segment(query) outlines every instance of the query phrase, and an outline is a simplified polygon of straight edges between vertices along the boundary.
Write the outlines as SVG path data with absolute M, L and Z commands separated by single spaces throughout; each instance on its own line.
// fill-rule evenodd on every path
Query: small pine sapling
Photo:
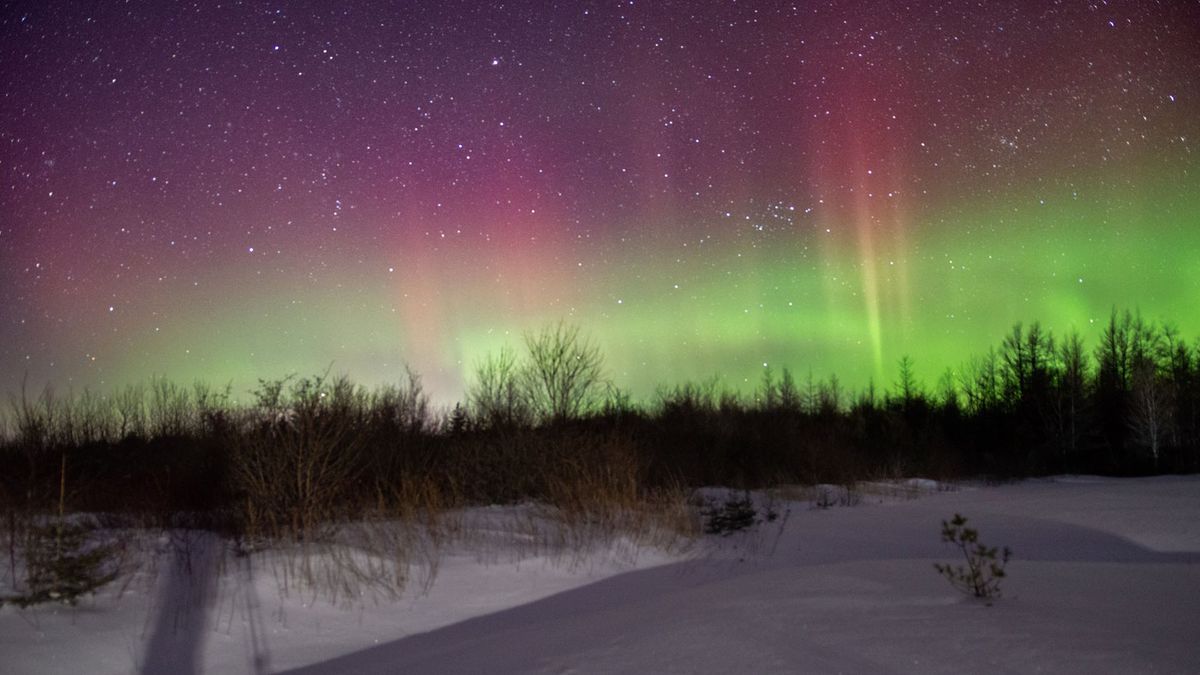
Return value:
M 27 593 L 9 599 L 21 607 L 55 601 L 74 606 L 81 596 L 92 593 L 117 577 L 114 546 L 94 543 L 91 538 L 92 526 L 59 521 L 32 529 L 26 547 Z
M 999 583 L 1006 577 L 1005 567 L 1011 555 L 1011 551 L 1007 546 L 1002 549 L 986 546 L 979 541 L 977 529 L 966 527 L 967 519 L 957 512 L 951 521 L 942 521 L 942 531 L 941 535 L 943 542 L 953 544 L 959 548 L 965 559 L 967 565 L 956 565 L 935 563 L 935 569 L 949 580 L 952 585 L 962 591 L 975 597 L 989 600 L 1000 597 Z
M 93 592 L 117 578 L 116 549 L 114 545 L 94 542 L 91 536 L 95 526 L 67 520 L 65 508 L 66 486 L 66 454 L 61 459 L 58 514 L 50 523 L 29 528 L 24 546 L 27 592 L 22 595 L 0 599 L 0 606 L 6 599 L 22 607 L 45 602 L 58 601 L 74 606 L 80 597 Z M 10 519 L 10 530 L 15 528 Z

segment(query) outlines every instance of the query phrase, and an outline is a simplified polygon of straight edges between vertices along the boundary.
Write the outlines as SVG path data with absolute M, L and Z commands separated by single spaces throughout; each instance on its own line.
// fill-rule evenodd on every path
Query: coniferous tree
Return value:
M 1060 453 L 1068 458 L 1068 462 L 1077 462 L 1084 436 L 1084 431 L 1090 422 L 1087 416 L 1089 405 L 1087 394 L 1088 364 L 1083 341 L 1078 332 L 1072 332 L 1059 346 L 1059 364 L 1054 385 L 1053 408 L 1056 438 Z

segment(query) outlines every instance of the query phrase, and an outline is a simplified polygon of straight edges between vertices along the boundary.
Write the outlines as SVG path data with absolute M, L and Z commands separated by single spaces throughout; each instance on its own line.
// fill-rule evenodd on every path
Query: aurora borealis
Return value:
M 1039 320 L 1057 333 L 1079 329 L 1092 346 L 1113 305 L 1169 321 L 1189 337 L 1200 334 L 1200 9 L 1196 2 L 515 2 L 54 2 L 4 3 L 0 33 L 0 386 L 108 387 L 156 374 L 248 386 L 258 378 L 335 370 L 366 384 L 399 379 L 407 362 L 443 402 L 459 397 L 475 360 L 530 329 L 561 319 L 578 324 L 601 344 L 612 379 L 642 395 L 661 385 L 718 374 L 731 384 L 757 383 L 764 364 L 838 377 L 849 387 L 891 383 L 896 360 L 909 354 L 926 381 L 995 344 L 1014 322 Z

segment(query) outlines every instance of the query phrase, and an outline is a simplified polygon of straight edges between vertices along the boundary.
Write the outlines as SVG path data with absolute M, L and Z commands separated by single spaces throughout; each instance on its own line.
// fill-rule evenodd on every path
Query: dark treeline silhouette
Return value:
M 662 388 L 650 402 L 638 404 L 604 378 L 602 352 L 575 327 L 559 324 L 525 336 L 524 352 L 507 349 L 480 362 L 466 400 L 445 414 L 435 413 L 416 373 L 403 383 L 370 390 L 329 375 L 261 381 L 248 405 L 234 405 L 229 388 L 182 387 L 160 377 L 104 397 L 88 391 L 69 397 L 23 392 L 11 397 L 0 454 L 0 497 L 7 508 L 35 511 L 65 502 L 74 510 L 139 513 L 259 532 L 304 535 L 323 524 L 385 507 L 538 501 L 582 510 L 597 500 L 635 500 L 659 490 L 708 485 L 756 487 L 786 482 L 845 483 L 867 478 L 913 476 L 1006 478 L 1067 472 L 1121 475 L 1200 470 L 1200 344 L 1187 344 L 1175 330 L 1114 309 L 1098 344 L 1088 347 L 1078 335 L 1054 336 L 1038 324 L 1015 326 L 997 346 L 928 387 L 914 376 L 912 360 L 902 359 L 892 386 L 850 393 L 833 377 L 821 381 L 768 370 L 754 394 L 740 395 L 711 382 Z

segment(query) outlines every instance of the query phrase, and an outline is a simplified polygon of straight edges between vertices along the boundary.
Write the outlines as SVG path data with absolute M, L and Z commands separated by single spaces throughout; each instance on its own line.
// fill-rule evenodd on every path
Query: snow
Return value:
M 930 482 L 860 485 L 858 505 L 818 508 L 814 489 L 781 490 L 771 497 L 755 495 L 781 514 L 750 533 L 708 536 L 688 551 L 656 552 L 615 538 L 600 549 L 555 550 L 515 536 L 503 519 L 522 517 L 511 509 L 485 509 L 471 514 L 466 528 L 492 534 L 442 551 L 429 583 L 411 582 L 401 597 L 331 602 L 293 589 L 280 592 L 280 567 L 262 564 L 262 555 L 220 558 L 207 538 L 193 534 L 189 571 L 165 555 L 146 583 L 129 582 L 123 594 L 110 588 L 76 608 L 0 609 L 0 662 L 8 673 L 255 672 L 350 673 L 440 672 L 659 672 L 663 673 L 878 672 L 1195 672 L 1200 661 L 1200 477 L 1117 479 L 1072 476 L 1002 485 L 963 485 L 952 491 Z M 933 570 L 933 562 L 956 562 L 953 549 L 940 541 L 940 521 L 964 513 L 985 543 L 1014 549 L 1002 597 L 989 605 L 960 594 Z

